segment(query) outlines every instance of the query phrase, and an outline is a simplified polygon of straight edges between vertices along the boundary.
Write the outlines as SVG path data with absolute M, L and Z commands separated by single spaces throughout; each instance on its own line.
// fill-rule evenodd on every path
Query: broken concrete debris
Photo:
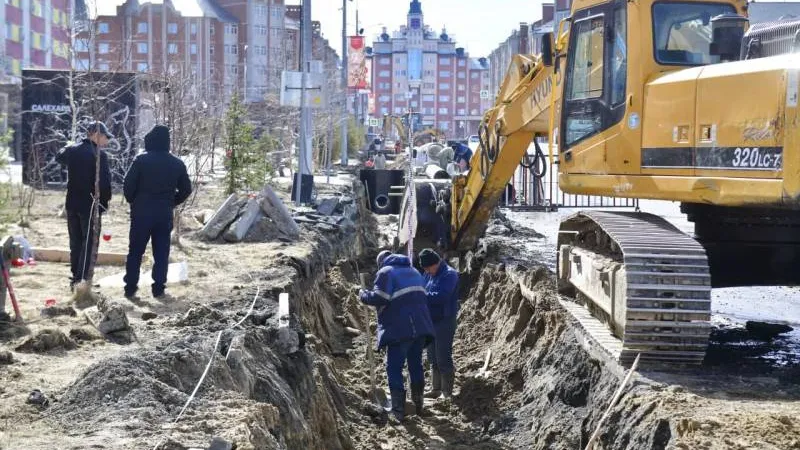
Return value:
M 213 240 L 217 239 L 237 218 L 240 210 L 245 201 L 235 194 L 231 194 L 211 218 L 207 222 L 201 232 L 206 239 Z
M 130 327 L 124 306 L 119 302 L 108 299 L 101 298 L 98 304 L 98 309 L 102 314 L 101 318 L 97 325 L 98 330 L 104 334 L 112 334 L 112 333 L 128 331 Z
M 223 234 L 224 240 L 228 242 L 239 242 L 243 240 L 248 231 L 260 217 L 261 213 L 257 199 L 249 199 L 245 205 L 243 212 L 228 228 Z
M 216 240 L 220 238 L 229 243 L 248 242 L 291 241 L 299 238 L 301 230 L 299 225 L 305 225 L 322 232 L 337 232 L 343 229 L 348 230 L 354 228 L 358 213 L 354 198 L 348 195 L 334 195 L 321 198 L 313 208 L 303 207 L 290 209 L 270 186 L 266 186 L 259 194 L 248 197 L 241 197 L 235 194 L 231 195 L 209 219 L 209 211 L 203 211 L 194 216 L 198 221 L 206 223 L 200 234 L 207 240 Z

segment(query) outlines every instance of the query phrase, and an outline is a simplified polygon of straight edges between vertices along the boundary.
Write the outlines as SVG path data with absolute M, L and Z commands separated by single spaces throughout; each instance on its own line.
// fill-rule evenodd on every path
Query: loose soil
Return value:
M 533 257 L 516 249 L 520 232 L 530 241 L 540 236 L 499 216 L 481 249 L 470 254 L 461 281 L 462 304 L 456 341 L 457 389 L 452 402 L 428 401 L 429 417 L 419 418 L 408 404 L 409 416 L 403 426 L 389 426 L 384 411 L 370 402 L 367 344 L 374 327 L 374 312 L 359 304 L 354 294 L 360 272 L 371 272 L 377 250 L 390 244 L 397 223 L 388 217 L 375 217 L 361 209 L 357 230 L 322 233 L 306 224 L 298 242 L 205 243 L 187 234 L 172 258 L 190 263 L 190 282 L 169 288 L 176 299 L 163 303 L 145 296 L 138 302 L 125 304 L 133 335 L 128 344 L 97 332 L 81 309 L 75 315 L 40 315 L 45 299 L 56 298 L 58 306 L 67 305 L 67 265 L 45 264 L 15 270 L 12 276 L 27 324 L 3 329 L 0 338 L 0 449 L 166 449 L 206 448 L 216 435 L 243 449 L 575 449 L 584 447 L 627 370 L 608 359 L 561 305 L 552 273 Z M 800 449 L 800 370 L 792 364 L 774 365 L 739 350 L 744 339 L 719 331 L 702 368 L 642 367 L 602 428 L 596 449 Z M 43 192 L 25 235 L 38 247 L 66 245 L 66 228 L 56 215 L 62 194 Z M 127 221 L 119 205 L 105 218 L 104 227 L 115 236 L 102 250 L 124 252 Z M 209 187 L 192 213 L 217 206 L 224 196 Z M 291 317 L 278 317 L 278 296 L 290 294 Z M 33 389 L 40 389 L 51 402 L 44 406 L 25 403 Z M 209 370 L 191 405 L 180 415 L 207 366 Z M 377 355 L 378 387 L 386 387 L 381 355 Z M 98 289 L 109 300 L 124 302 L 120 291 Z M 482 372 L 488 350 L 492 352 L 487 373 Z M 102 267 L 99 277 L 121 269 Z

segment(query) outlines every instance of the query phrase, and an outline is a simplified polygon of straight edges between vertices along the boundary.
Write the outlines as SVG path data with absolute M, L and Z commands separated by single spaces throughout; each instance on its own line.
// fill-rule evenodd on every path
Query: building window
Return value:
M 463 72 L 458 72 L 457 78 L 458 77 L 460 79 L 464 79 L 466 78 L 466 74 Z
M 77 39 L 75 42 L 75 51 L 78 52 L 86 52 L 89 50 L 88 41 L 87 39 Z
M 424 95 L 423 97 L 423 101 L 426 102 L 434 102 L 435 100 L 435 96 L 433 95 Z
M 178 52 L 178 47 L 177 43 L 169 43 L 168 46 L 168 53 L 171 54 L 177 54 Z
M 139 62 L 141 63 L 137 63 L 137 71 L 140 72 L 147 72 L 148 70 L 148 64 L 143 62 Z
M 190 47 L 190 54 L 192 55 L 196 55 L 197 53 L 197 44 L 191 44 Z
M 77 61 L 77 69 L 80 70 L 88 70 L 90 65 L 88 59 L 81 59 Z
M 415 99 L 414 101 L 411 101 L 411 106 L 412 108 L 416 108 L 418 107 L 418 103 Z
M 423 85 L 424 89 L 433 89 L 435 88 L 435 84 L 433 83 L 424 83 Z
M 462 116 L 466 114 L 466 109 L 464 108 L 459 108 L 458 111 L 458 115 Z
M 391 63 L 391 59 L 387 57 L 382 57 L 384 58 L 380 58 L 379 63 L 382 65 L 388 65 Z
M 391 76 L 391 72 L 387 70 L 383 70 L 379 72 L 379 76 L 384 77 L 389 77 Z
M 108 54 L 110 50 L 110 45 L 107 43 L 99 43 L 98 46 L 98 53 L 101 54 Z
M 42 6 L 41 1 L 37 0 L 32 1 L 32 14 L 38 17 L 43 17 L 43 10 Z
M 449 90 L 450 88 L 450 84 L 448 83 L 442 83 L 439 85 L 439 89 L 444 90 Z
M 459 84 L 458 87 L 458 91 L 465 91 L 465 85 Z
M 108 63 L 98 63 L 97 66 L 98 70 L 103 71 L 109 71 L 110 69 L 110 67 Z
M 442 102 L 449 102 L 451 98 L 449 95 L 440 95 L 439 97 L 439 101 Z
M 403 108 L 401 107 L 395 107 L 394 111 L 396 115 L 397 114 L 402 114 L 403 112 Z
M 450 122 L 448 121 L 442 121 L 444 122 L 439 122 L 439 127 L 440 125 L 441 130 L 445 131 L 449 130 L 450 126 Z
M 462 59 L 458 61 L 458 67 L 465 67 L 466 65 L 465 60 Z
M 210 45 L 209 48 L 209 53 L 210 55 L 214 55 L 215 49 L 214 45 Z
M 478 79 L 479 75 L 478 72 L 472 72 L 471 75 L 471 79 Z
M 148 44 L 146 43 L 138 43 L 137 46 L 137 50 L 139 54 L 147 54 L 148 52 Z
M 256 5 L 255 9 L 257 17 L 266 17 L 267 13 L 267 9 L 266 5 L 260 4 Z
M 442 78 L 448 78 L 451 76 L 451 72 L 448 70 L 443 70 L 445 71 L 440 71 L 439 76 Z
M 476 109 L 472 109 L 471 111 L 471 115 L 476 116 L 474 115 L 478 115 L 478 110 Z
M 450 65 L 451 63 L 451 62 L 450 58 L 441 58 L 439 62 L 440 65 Z
M 458 96 L 457 101 L 459 103 L 464 103 L 466 102 L 466 98 L 463 96 Z
M 214 24 L 211 24 L 209 28 L 209 32 L 211 36 L 215 35 L 215 28 Z
M 98 33 L 101 34 L 105 34 L 109 33 L 109 24 L 105 22 L 99 22 L 98 25 Z
M 168 23 L 168 33 L 171 34 L 177 34 L 178 32 L 178 24 L 176 23 Z
M 444 115 L 448 114 L 448 108 L 444 107 L 440 107 L 442 108 L 439 108 L 439 113 L 440 115 Z
M 190 32 L 192 35 L 196 35 L 197 33 L 197 24 L 195 23 L 191 23 L 190 28 Z
M 139 22 L 137 25 L 137 33 L 147 33 L 148 31 L 148 23 L 146 22 Z
M 389 110 L 387 107 L 382 107 L 381 110 L 381 114 L 385 115 L 388 114 Z

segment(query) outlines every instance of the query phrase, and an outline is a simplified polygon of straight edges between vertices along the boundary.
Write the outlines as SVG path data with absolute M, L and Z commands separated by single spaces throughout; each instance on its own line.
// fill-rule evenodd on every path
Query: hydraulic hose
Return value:
M 535 155 L 524 155 L 520 164 L 524 169 L 529 169 L 534 176 L 541 179 L 546 175 L 547 171 L 546 157 L 537 140 L 534 137 Z

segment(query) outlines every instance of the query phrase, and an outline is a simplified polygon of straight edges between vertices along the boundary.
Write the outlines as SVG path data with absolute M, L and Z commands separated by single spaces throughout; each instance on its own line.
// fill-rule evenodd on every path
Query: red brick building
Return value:
M 386 114 L 400 115 L 410 110 L 421 112 L 423 125 L 437 128 L 452 138 L 460 138 L 476 133 L 480 123 L 482 111 L 491 106 L 488 99 L 489 79 L 489 64 L 486 58 L 471 58 L 463 48 L 458 48 L 454 39 L 444 30 L 438 34 L 425 24 L 421 3 L 417 0 L 412 0 L 406 24 L 390 36 L 386 30 L 373 42 L 372 53 L 373 93 L 375 100 L 375 117 L 381 118 Z
M 285 10 L 284 0 L 183 0 L 177 3 L 170 0 L 127 0 L 115 10 L 96 15 L 88 13 L 75 46 L 76 54 L 75 65 L 78 69 L 109 70 L 130 70 L 157 75 L 167 73 L 186 73 L 195 78 L 200 93 L 217 93 L 229 99 L 236 91 L 249 102 L 256 102 L 264 99 L 267 94 L 277 95 L 281 79 L 281 72 L 286 69 Z
M 0 6 L 0 20 L 5 26 L 3 44 L 0 48 L 0 83 L 19 83 L 22 68 L 38 68 L 69 69 L 69 63 L 71 0 L 5 0 L 4 5 Z

